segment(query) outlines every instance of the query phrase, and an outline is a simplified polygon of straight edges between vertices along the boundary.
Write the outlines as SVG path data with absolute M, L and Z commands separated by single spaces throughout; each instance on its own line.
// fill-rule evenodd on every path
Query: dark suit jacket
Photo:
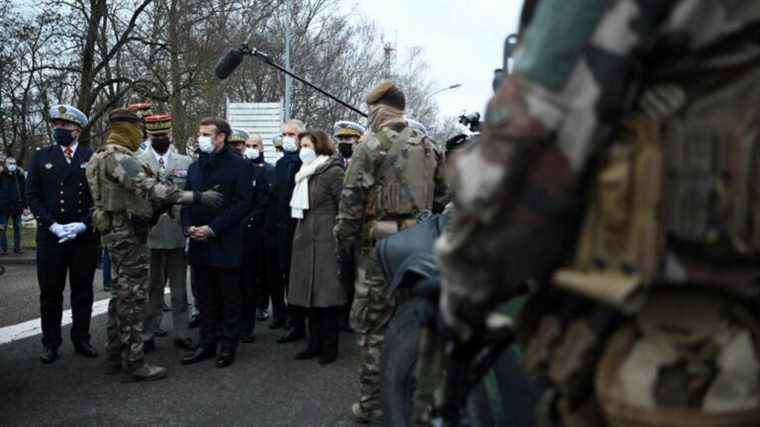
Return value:
M 260 158 L 248 161 L 251 169 L 251 180 L 252 194 L 250 211 L 243 223 L 243 231 L 246 233 L 256 232 L 257 234 L 264 230 L 266 219 L 266 214 L 271 202 L 273 185 L 274 167 L 270 164 L 264 161 L 263 156 Z
M 251 170 L 249 165 L 239 156 L 232 153 L 225 144 L 220 152 L 211 154 L 202 153 L 197 161 L 190 164 L 185 189 L 192 191 L 202 191 L 215 189 L 224 195 L 224 204 L 220 209 L 214 209 L 197 204 L 182 208 L 182 225 L 184 231 L 190 226 L 209 225 L 215 234 L 208 242 L 197 242 L 190 239 L 189 250 L 189 261 L 190 265 L 210 266 L 224 268 L 236 268 L 240 266 L 242 246 L 240 224 L 250 211 L 251 201 Z
M 87 226 L 86 231 L 79 235 L 75 241 L 95 241 L 96 236 L 92 226 L 92 214 L 93 202 L 86 177 L 86 165 L 93 153 L 91 148 L 79 144 L 70 165 L 67 163 L 60 146 L 54 145 L 38 150 L 34 155 L 29 167 L 26 186 L 26 196 L 29 207 L 38 222 L 37 243 L 57 241 L 58 237 L 48 230 L 53 223 L 65 224 L 75 222 L 82 222 Z

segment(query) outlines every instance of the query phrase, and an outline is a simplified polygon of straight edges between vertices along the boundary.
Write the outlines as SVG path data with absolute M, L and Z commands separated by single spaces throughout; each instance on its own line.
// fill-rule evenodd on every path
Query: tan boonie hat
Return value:
M 367 96 L 366 102 L 368 105 L 383 104 L 396 108 L 400 110 L 404 110 L 406 105 L 406 101 L 404 93 L 389 80 L 383 80 L 372 90 L 371 90 Z

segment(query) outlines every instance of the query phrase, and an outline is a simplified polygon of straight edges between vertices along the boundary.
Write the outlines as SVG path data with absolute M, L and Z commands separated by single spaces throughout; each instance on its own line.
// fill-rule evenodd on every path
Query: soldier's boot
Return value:
M 363 424 L 383 425 L 383 417 L 382 410 L 364 410 L 359 402 L 357 402 L 352 405 L 352 414 L 356 422 Z
M 153 381 L 165 378 L 167 374 L 166 368 L 149 364 L 144 362 L 142 363 L 138 363 L 124 368 L 121 379 L 122 383 L 132 382 Z
M 115 357 L 109 355 L 106 359 L 104 367 L 104 373 L 107 375 L 114 375 L 121 372 L 122 368 L 121 357 L 117 355 Z

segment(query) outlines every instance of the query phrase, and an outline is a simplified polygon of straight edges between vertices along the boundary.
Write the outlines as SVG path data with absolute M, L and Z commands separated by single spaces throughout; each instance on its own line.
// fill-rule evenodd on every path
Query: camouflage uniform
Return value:
M 746 186 L 758 186 L 758 124 L 760 120 L 760 46 L 757 42 L 757 29 L 760 24 L 760 2 L 679 0 L 673 2 L 540 0 L 522 36 L 513 74 L 507 77 L 488 106 L 480 145 L 457 157 L 452 185 L 459 214 L 449 233 L 437 243 L 445 276 L 440 308 L 445 322 L 465 341 L 490 308 L 523 291 L 528 278 L 547 278 L 556 272 L 576 242 L 580 242 L 573 265 L 588 274 L 602 269 L 635 282 L 719 283 L 726 289 L 749 289 L 760 252 L 760 217 L 757 213 L 758 194 Z M 642 217 L 651 227 L 636 235 L 632 253 L 614 255 L 618 242 L 624 250 L 630 243 L 615 233 L 633 230 Z M 613 132 L 625 126 L 643 146 L 620 144 Z M 586 239 L 589 217 L 608 221 L 596 230 L 604 235 Z M 588 212 L 581 209 L 584 188 L 593 186 Z M 573 275 L 555 276 L 552 284 L 572 282 Z M 578 340 L 564 339 L 568 348 L 580 345 Z M 728 272 L 722 267 L 743 265 L 739 271 Z M 567 301 L 554 305 L 569 311 Z M 552 308 L 546 299 L 535 304 Z M 559 326 L 546 323 L 548 331 Z
M 345 177 L 337 221 L 334 231 L 338 244 L 338 263 L 352 262 L 356 249 L 359 253 L 358 277 L 355 283 L 355 294 L 351 314 L 351 326 L 357 331 L 362 360 L 360 371 L 360 394 L 359 409 L 373 418 L 381 417 L 381 377 L 379 372 L 385 329 L 396 305 L 395 297 L 386 297 L 384 276 L 374 251 L 374 241 L 414 224 L 418 214 L 446 204 L 446 190 L 443 174 L 443 154 L 433 143 L 418 131 L 408 126 L 399 115 L 375 127 L 355 149 Z M 368 103 L 373 110 L 372 96 L 383 90 L 398 90 L 386 83 L 369 95 Z
M 120 122 L 124 116 L 126 123 L 136 116 L 117 109 L 111 115 L 112 128 L 106 143 L 96 151 L 87 167 L 87 177 L 94 201 L 93 223 L 102 235 L 102 242 L 109 252 L 115 274 L 111 287 L 111 297 L 108 308 L 107 341 L 106 348 L 109 362 L 114 366 L 119 360 L 125 372 L 124 378 L 129 381 L 131 373 L 144 366 L 143 357 L 143 328 L 144 312 L 147 298 L 149 255 L 147 237 L 154 206 L 181 202 L 186 193 L 173 186 L 159 182 L 147 164 L 142 163 L 138 157 L 139 132 L 132 138 L 114 129 L 118 126 L 131 126 L 132 133 L 139 126 Z

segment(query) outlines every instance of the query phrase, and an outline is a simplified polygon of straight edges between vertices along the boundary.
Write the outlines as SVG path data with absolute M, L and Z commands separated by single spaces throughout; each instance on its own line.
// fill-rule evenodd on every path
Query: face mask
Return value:
M 13 164 L 11 164 L 7 166 L 8 171 L 12 173 L 16 171 L 17 169 L 17 165 Z
M 300 153 L 299 151 L 299 156 L 301 160 L 304 164 L 307 164 L 313 161 L 317 157 L 315 151 L 311 148 L 306 147 L 308 148 L 301 148 Z
M 259 153 L 257 149 L 248 147 L 250 148 L 245 149 L 243 154 L 244 158 L 252 160 L 257 158 L 259 157 Z
M 344 159 L 347 159 L 351 158 L 353 151 L 353 144 L 351 143 L 339 143 L 338 145 L 338 149 L 341 155 Z
M 296 141 L 294 137 L 286 136 L 287 137 L 283 137 L 283 147 L 284 151 L 289 152 L 294 152 L 298 150 L 298 147 Z
M 213 152 L 214 148 L 213 143 L 211 137 L 205 136 L 199 136 L 197 140 L 199 149 L 204 153 L 209 153 Z
M 151 146 L 157 153 L 162 154 L 166 153 L 172 141 L 168 138 L 152 138 L 151 141 Z
M 61 128 L 54 128 L 53 131 L 53 138 L 56 143 L 61 146 L 66 147 L 70 146 L 75 140 L 72 131 L 67 129 Z

